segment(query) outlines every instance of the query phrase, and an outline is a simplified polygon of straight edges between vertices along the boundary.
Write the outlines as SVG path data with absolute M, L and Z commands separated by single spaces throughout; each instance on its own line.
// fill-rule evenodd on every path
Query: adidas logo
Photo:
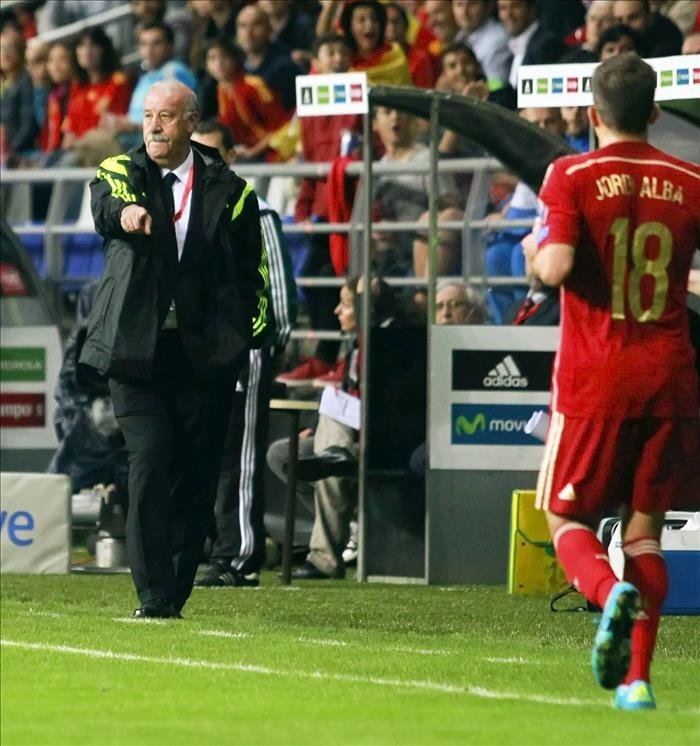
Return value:
M 491 388 L 526 388 L 528 385 L 528 379 L 522 375 L 515 361 L 511 355 L 507 355 L 503 360 L 484 377 L 483 382 L 483 386 Z

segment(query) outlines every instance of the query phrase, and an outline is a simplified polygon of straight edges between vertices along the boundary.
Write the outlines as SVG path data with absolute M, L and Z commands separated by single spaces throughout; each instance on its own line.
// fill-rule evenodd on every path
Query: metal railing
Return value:
M 49 30 L 37 35 L 36 40 L 47 43 L 72 37 L 85 29 L 104 25 L 127 17 L 132 15 L 132 10 L 128 3 L 123 6 L 103 11 L 55 29 Z
M 478 287 L 525 284 L 524 278 L 484 276 L 482 258 L 484 233 L 508 228 L 526 228 L 532 225 L 531 219 L 505 220 L 483 220 L 488 197 L 488 174 L 503 167 L 494 158 L 442 159 L 438 165 L 439 172 L 457 174 L 471 173 L 473 177 L 462 220 L 440 221 L 438 228 L 460 231 L 462 236 L 462 275 L 453 279 L 462 280 Z M 54 285 L 54 297 L 61 284 L 68 280 L 75 282 L 84 278 L 66 277 L 63 273 L 63 249 L 61 237 L 93 232 L 92 220 L 64 221 L 66 190 L 60 187 L 72 183 L 85 184 L 94 177 L 95 170 L 90 168 L 4 170 L 0 176 L 0 184 L 3 188 L 20 184 L 52 183 L 60 188 L 54 188 L 45 223 L 10 223 L 17 235 L 44 234 L 44 264 L 49 287 Z M 264 194 L 269 180 L 275 176 L 322 178 L 328 176 L 331 163 L 285 163 L 281 164 L 235 164 L 234 169 L 242 178 L 261 180 L 256 186 Z M 351 221 L 342 223 L 282 224 L 284 234 L 307 235 L 337 233 L 346 233 L 351 235 L 351 254 L 356 255 L 350 269 L 357 270 L 357 248 L 366 223 L 360 207 L 363 201 L 358 192 Z M 375 162 L 371 168 L 376 177 L 400 174 L 429 175 L 429 165 Z M 372 223 L 372 231 L 386 233 L 427 232 L 429 224 L 419 221 L 379 221 Z M 297 277 L 299 287 L 338 287 L 344 282 L 342 277 Z M 399 287 L 425 287 L 428 279 L 415 277 L 385 277 L 388 284 Z M 360 161 L 348 164 L 347 174 L 362 177 L 363 165 Z

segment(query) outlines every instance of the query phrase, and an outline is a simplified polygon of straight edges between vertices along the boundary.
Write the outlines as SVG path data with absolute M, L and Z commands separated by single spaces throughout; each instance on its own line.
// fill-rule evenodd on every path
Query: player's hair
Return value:
M 209 119 L 198 122 L 195 133 L 205 135 L 215 133 L 219 133 L 222 137 L 222 145 L 226 151 L 230 151 L 234 145 L 234 141 L 231 133 L 229 129 L 219 121 L 213 119 Z
M 619 132 L 631 134 L 642 134 L 646 132 L 654 105 L 654 97 L 656 86 L 656 72 L 634 52 L 628 52 L 607 60 L 599 65 L 592 78 L 592 91 L 596 108 L 603 122 L 609 127 Z
M 342 44 L 350 51 L 350 45 L 347 38 L 343 35 L 335 33 L 322 35 L 314 40 L 312 51 L 314 57 L 318 57 L 318 54 L 322 46 L 329 44 Z

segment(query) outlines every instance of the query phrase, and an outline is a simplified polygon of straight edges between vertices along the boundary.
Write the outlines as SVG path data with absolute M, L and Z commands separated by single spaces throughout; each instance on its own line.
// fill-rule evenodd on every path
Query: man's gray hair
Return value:
M 182 97 L 183 111 L 185 115 L 190 116 L 194 115 L 197 119 L 199 115 L 198 106 L 198 100 L 194 91 L 183 83 L 177 80 L 163 80 L 155 83 L 149 88 L 147 94 L 156 91 L 161 91 L 175 93 Z

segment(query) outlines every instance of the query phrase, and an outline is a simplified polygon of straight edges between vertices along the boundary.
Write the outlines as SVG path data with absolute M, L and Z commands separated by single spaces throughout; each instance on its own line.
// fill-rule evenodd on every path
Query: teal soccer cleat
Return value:
M 632 711 L 639 710 L 656 709 L 656 704 L 650 684 L 642 680 L 636 680 L 628 685 L 621 685 L 617 687 L 613 704 L 616 709 Z
M 595 679 L 603 688 L 612 689 L 618 686 L 624 678 L 629 668 L 631 654 L 630 637 L 633 624 L 640 610 L 641 604 L 639 592 L 631 583 L 620 581 L 613 586 L 606 601 L 598 628 L 592 653 L 592 666 Z

